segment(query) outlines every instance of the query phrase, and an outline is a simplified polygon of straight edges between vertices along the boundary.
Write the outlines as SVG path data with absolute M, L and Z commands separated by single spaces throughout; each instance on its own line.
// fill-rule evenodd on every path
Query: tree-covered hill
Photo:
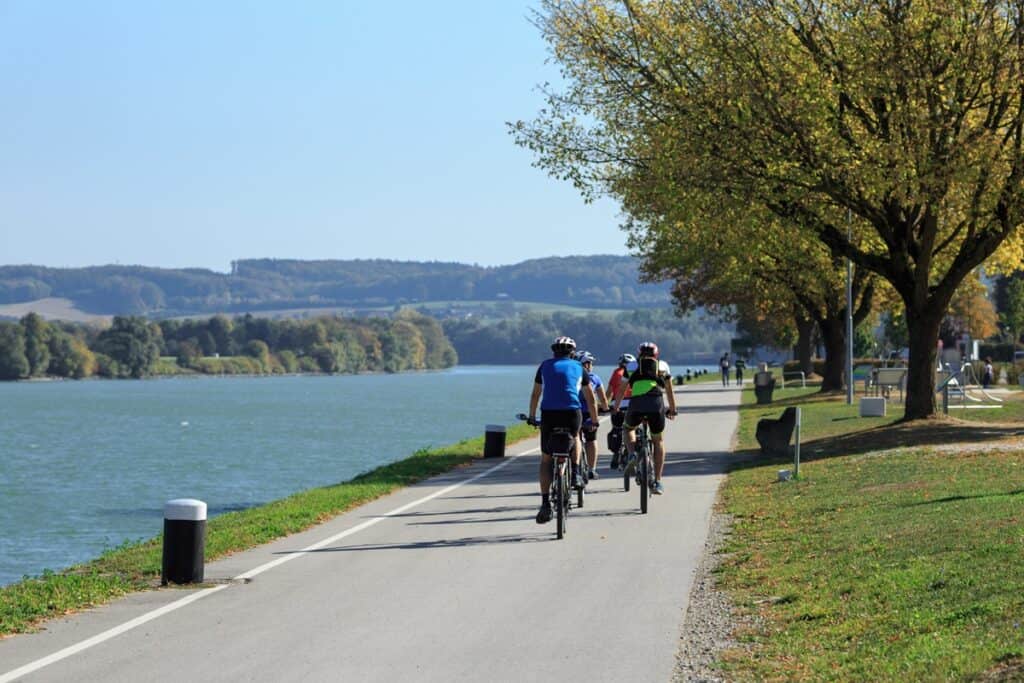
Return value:
M 460 364 L 532 364 L 549 355 L 548 346 L 553 338 L 560 335 L 571 335 L 581 348 L 596 354 L 599 364 L 613 364 L 621 353 L 636 353 L 638 345 L 644 341 L 653 341 L 659 345 L 663 356 L 673 366 L 684 367 L 689 364 L 711 364 L 728 348 L 735 329 L 732 324 L 710 320 L 697 313 L 691 313 L 682 318 L 676 317 L 669 308 L 605 315 L 591 312 L 586 314 L 563 312 L 551 314 L 529 313 L 513 316 L 494 322 L 484 322 L 476 318 L 447 319 L 443 321 L 444 332 L 457 351 Z
M 241 312 L 293 308 L 350 307 L 354 309 L 429 301 L 460 301 L 505 299 L 596 308 L 664 306 L 670 304 L 667 286 L 638 283 L 638 263 L 633 257 L 608 255 L 557 257 L 524 261 L 515 265 L 488 267 L 456 263 L 376 260 L 328 260 L 310 261 L 271 259 L 236 260 L 228 274 L 202 269 L 173 269 L 112 265 L 81 268 L 53 268 L 38 266 L 0 266 L 0 304 L 20 303 L 50 297 L 68 298 L 81 310 L 96 314 L 119 315 L 178 316 L 220 312 Z

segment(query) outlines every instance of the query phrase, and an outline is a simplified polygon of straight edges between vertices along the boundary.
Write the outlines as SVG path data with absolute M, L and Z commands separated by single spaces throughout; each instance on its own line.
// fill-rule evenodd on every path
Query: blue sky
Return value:
M 515 146 L 504 122 L 531 118 L 543 104 L 535 85 L 558 78 L 556 66 L 545 63 L 547 49 L 528 17 L 536 3 L 513 0 L 361 2 L 207 2 L 0 0 L 0 264 L 79 266 L 113 263 L 228 270 L 232 258 L 382 258 L 455 261 L 494 266 L 542 256 L 627 252 L 616 205 L 607 199 L 587 206 L 572 187 L 531 166 L 532 154 Z

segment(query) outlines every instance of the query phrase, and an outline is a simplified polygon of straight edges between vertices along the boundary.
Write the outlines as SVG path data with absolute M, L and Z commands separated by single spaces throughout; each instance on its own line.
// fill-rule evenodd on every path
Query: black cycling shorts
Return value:
M 624 425 L 628 429 L 636 429 L 646 417 L 652 435 L 658 435 L 664 431 L 666 422 L 664 403 L 661 392 L 657 391 L 638 397 L 634 396 L 627 412 Z
M 540 435 L 541 451 L 546 454 L 552 454 L 548 446 L 550 437 L 555 428 L 563 428 L 573 435 L 579 434 L 582 424 L 582 412 L 578 410 L 541 410 L 541 431 Z
M 584 421 L 584 425 L 581 429 L 580 434 L 582 439 L 584 443 L 588 443 L 595 442 L 597 438 L 597 429 L 590 430 L 585 427 L 590 424 L 589 418 Z

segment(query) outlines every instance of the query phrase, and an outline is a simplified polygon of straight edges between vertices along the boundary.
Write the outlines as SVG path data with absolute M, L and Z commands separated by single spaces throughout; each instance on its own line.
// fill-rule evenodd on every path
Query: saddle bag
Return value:
M 607 434 L 607 445 L 610 452 L 617 453 L 622 444 L 622 430 L 621 426 L 615 426 Z

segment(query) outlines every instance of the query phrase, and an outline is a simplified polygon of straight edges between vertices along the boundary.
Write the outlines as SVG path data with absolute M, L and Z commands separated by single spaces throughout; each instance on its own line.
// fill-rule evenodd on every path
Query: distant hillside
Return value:
M 357 309 L 432 301 L 512 300 L 595 308 L 653 307 L 670 305 L 668 286 L 639 284 L 637 260 L 628 256 L 601 255 L 536 259 L 509 266 L 487 267 L 455 263 L 378 260 L 328 260 L 314 261 L 259 259 L 234 261 L 230 275 L 203 269 L 166 269 L 137 266 L 101 266 L 75 269 L 34 266 L 0 266 L 0 305 L 24 303 L 49 298 L 68 299 L 78 310 L 97 315 L 141 314 L 156 317 L 253 312 L 290 309 L 346 308 Z

